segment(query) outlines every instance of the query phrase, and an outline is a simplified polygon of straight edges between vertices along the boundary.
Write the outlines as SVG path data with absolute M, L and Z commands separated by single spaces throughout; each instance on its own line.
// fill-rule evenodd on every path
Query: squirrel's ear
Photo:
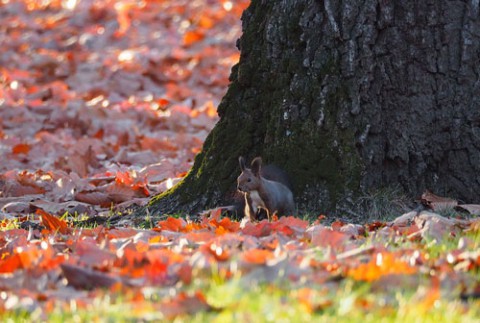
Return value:
M 244 157 L 240 156 L 239 158 L 239 162 L 240 168 L 243 172 L 244 171 L 246 167 L 245 162 L 245 161 Z
M 260 172 L 262 161 L 261 157 L 256 157 L 252 162 L 251 167 L 253 172 L 255 176 L 259 176 L 260 174 Z

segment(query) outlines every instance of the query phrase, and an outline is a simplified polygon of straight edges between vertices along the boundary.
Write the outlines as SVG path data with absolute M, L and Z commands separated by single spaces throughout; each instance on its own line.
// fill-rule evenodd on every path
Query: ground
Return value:
M 329 220 L 318 214 L 303 214 L 255 223 L 242 223 L 222 216 L 219 208 L 188 218 L 146 215 L 135 222 L 123 213 L 134 204 L 145 205 L 151 196 L 169 188 L 184 176 L 217 118 L 215 109 L 227 87 L 230 68 L 239 59 L 234 44 L 240 32 L 239 16 L 248 1 L 120 1 L 3 1 L 0 7 L 0 45 L 0 149 L 4 157 L 0 166 L 0 317 L 6 321 L 192 321 L 272 321 L 365 320 L 458 322 L 479 320 L 480 225 L 477 206 L 461 206 L 474 215 L 456 209 L 458 202 L 426 194 L 423 201 L 429 211 L 387 214 L 377 210 L 366 225 Z

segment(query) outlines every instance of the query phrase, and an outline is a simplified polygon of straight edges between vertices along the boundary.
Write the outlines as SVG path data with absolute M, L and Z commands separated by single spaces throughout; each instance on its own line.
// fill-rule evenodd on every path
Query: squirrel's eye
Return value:
M 247 182 L 251 182 L 251 178 L 248 178 Z

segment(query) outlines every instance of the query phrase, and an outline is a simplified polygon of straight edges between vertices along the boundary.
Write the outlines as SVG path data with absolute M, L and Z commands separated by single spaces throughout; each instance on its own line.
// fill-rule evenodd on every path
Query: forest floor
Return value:
M 194 222 L 178 217 L 147 217 L 134 221 L 123 213 L 131 207 L 145 205 L 151 197 L 175 185 L 185 175 L 217 120 L 216 109 L 228 86 L 229 69 L 240 59 L 235 43 L 241 32 L 240 14 L 250 1 L 209 0 L 179 1 L 5 0 L 0 2 L 0 156 L 0 318 L 4 321 L 214 321 L 219 322 L 248 321 L 363 321 L 460 322 L 480 321 L 480 223 L 478 206 L 458 206 L 455 200 L 426 194 L 422 201 L 430 210 L 373 218 L 367 225 L 329 220 L 317 215 L 288 217 L 244 225 L 222 215 L 219 209 L 208 211 Z

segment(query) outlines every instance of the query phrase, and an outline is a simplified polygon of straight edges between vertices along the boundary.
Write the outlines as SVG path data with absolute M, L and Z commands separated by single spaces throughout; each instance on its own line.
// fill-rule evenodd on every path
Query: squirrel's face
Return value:
M 260 183 L 260 179 L 249 169 L 244 169 L 240 175 L 237 180 L 237 186 L 238 190 L 245 193 L 257 190 Z

